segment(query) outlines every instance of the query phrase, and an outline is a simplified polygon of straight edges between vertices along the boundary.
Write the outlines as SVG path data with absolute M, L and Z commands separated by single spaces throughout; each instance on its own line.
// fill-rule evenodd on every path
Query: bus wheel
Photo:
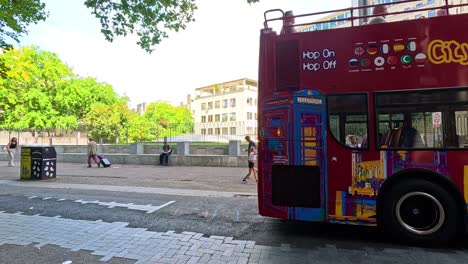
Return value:
M 395 185 L 385 194 L 382 211 L 382 222 L 385 230 L 389 232 L 393 237 L 406 242 L 414 242 L 418 243 L 431 242 L 447 242 L 452 241 L 463 228 L 461 210 L 457 207 L 457 203 L 454 197 L 444 188 L 434 183 L 423 180 L 408 180 Z

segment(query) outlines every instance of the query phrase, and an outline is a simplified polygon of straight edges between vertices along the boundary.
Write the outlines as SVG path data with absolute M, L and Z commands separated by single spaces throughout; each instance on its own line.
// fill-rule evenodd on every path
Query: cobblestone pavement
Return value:
M 127 228 L 128 223 L 120 222 L 109 223 L 100 221 L 73 220 L 56 217 L 46 217 L 38 215 L 28 216 L 20 213 L 10 214 L 0 211 L 0 245 L 8 244 L 24 246 L 36 243 L 34 247 L 39 248 L 49 245 L 54 245 L 68 249 L 73 252 L 84 250 L 92 251 L 92 255 L 101 256 L 100 260 L 105 262 L 114 258 L 134 259 L 138 264 L 147 263 L 182 263 L 186 264 L 197 263 L 222 263 L 226 264 L 255 263 L 380 263 L 468 263 L 468 253 L 463 251 L 451 251 L 426 253 L 424 249 L 410 247 L 401 249 L 396 248 L 377 250 L 369 245 L 360 249 L 342 249 L 332 245 L 327 245 L 310 249 L 291 248 L 287 243 L 277 247 L 257 245 L 254 241 L 236 240 L 231 237 L 217 236 L 211 236 L 207 237 L 200 233 L 188 232 L 177 233 L 173 231 L 161 232 L 154 232 L 141 228 Z

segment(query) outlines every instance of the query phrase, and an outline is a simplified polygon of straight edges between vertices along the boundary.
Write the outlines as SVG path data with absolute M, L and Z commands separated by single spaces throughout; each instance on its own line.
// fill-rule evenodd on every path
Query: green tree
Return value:
M 105 105 L 111 105 L 122 100 L 113 90 L 112 86 L 104 83 L 99 83 L 94 78 L 88 77 L 86 78 L 75 78 L 66 80 L 60 84 L 53 99 L 56 108 L 60 113 L 61 115 L 74 116 L 79 120 L 81 120 L 85 117 L 87 113 L 91 111 L 91 106 L 95 103 L 101 103 Z
M 125 102 L 122 100 L 111 105 L 107 105 L 100 103 L 96 103 L 91 106 L 91 111 L 87 113 L 84 122 L 88 132 L 92 137 L 105 139 L 108 142 L 113 142 L 117 143 L 121 140 L 125 140 L 128 138 L 129 126 L 133 113 L 127 106 Z
M 59 58 L 53 53 L 40 51 L 34 47 L 24 47 L 18 50 L 10 50 L 4 53 L 0 54 L 0 58 L 4 61 L 8 69 L 5 76 L 0 83 L 0 108 L 3 112 L 1 126 L 16 129 L 23 129 L 27 128 L 36 129 L 48 129 L 55 127 L 69 126 L 77 122 L 72 118 L 64 116 L 60 117 L 51 100 L 57 86 L 66 79 L 74 76 L 70 68 L 61 62 Z
M 0 0 L 0 48 L 6 48 L 11 46 L 4 37 L 9 38 L 17 42 L 19 41 L 19 37 L 27 33 L 27 26 L 31 24 L 35 24 L 46 19 L 48 14 L 45 10 L 45 5 L 38 0 Z
M 193 119 L 189 110 L 184 107 L 177 107 L 173 106 L 167 102 L 155 102 L 149 104 L 144 114 L 144 116 L 149 122 L 155 126 L 152 134 L 155 138 L 159 138 L 171 136 L 182 135 L 186 133 L 192 132 L 193 128 Z
M 153 140 L 155 139 L 151 132 L 155 130 L 155 126 L 153 125 L 145 118 L 136 113 L 134 113 L 134 114 L 131 118 L 129 124 L 129 137 L 131 141 L 136 142 L 141 142 Z
M 102 27 L 101 32 L 107 40 L 112 42 L 117 36 L 125 36 L 129 34 L 136 34 L 139 38 L 138 45 L 147 52 L 152 52 L 155 45 L 159 44 L 162 39 L 168 36 L 167 30 L 177 31 L 185 29 L 187 24 L 193 20 L 194 12 L 197 8 L 194 0 L 115 0 L 111 1 L 107 0 L 84 0 L 84 4 L 92 10 L 92 14 L 100 21 Z M 18 42 L 19 36 L 27 33 L 27 26 L 45 19 L 48 15 L 45 9 L 45 4 L 38 0 L 0 0 L 0 46 L 8 46 L 6 38 L 10 38 Z M 260 0 L 247 0 L 248 3 L 258 2 Z M 67 1 L 63 1 L 65 5 Z
M 109 84 L 99 83 L 93 78 L 80 78 L 74 75 L 70 68 L 66 65 L 53 53 L 38 50 L 36 47 L 24 47 L 18 50 L 12 49 L 0 54 L 0 58 L 4 61 L 8 68 L 5 74 L 6 78 L 0 78 L 0 128 L 15 129 L 21 129 L 44 130 L 49 132 L 53 129 L 62 129 L 69 130 L 76 129 L 91 110 L 93 104 L 112 105 L 117 104 L 112 111 L 123 114 L 118 120 L 124 120 L 123 124 L 128 126 L 128 108 L 125 104 L 129 98 L 118 96 Z M 118 104 L 124 104 L 124 108 Z

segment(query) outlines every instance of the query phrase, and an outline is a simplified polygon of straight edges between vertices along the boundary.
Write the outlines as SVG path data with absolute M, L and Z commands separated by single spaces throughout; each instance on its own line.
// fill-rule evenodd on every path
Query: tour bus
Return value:
M 374 24 L 358 23 L 372 15 L 353 16 L 357 8 L 330 11 L 350 14 L 333 22 L 344 26 L 325 30 L 305 25 L 320 25 L 324 21 L 296 24 L 296 33 L 281 34 L 270 27 L 271 23 L 285 19 L 283 11 L 276 9 L 265 12 L 265 23 L 260 35 L 259 74 L 259 130 L 258 167 L 259 174 L 258 197 L 260 215 L 282 219 L 373 226 L 378 226 L 392 235 L 405 241 L 426 242 L 434 241 L 447 242 L 458 237 L 465 229 L 468 200 L 468 33 L 468 14 L 451 14 L 451 9 L 468 4 L 446 5 L 441 7 L 449 15 Z M 296 16 L 296 20 L 319 15 L 323 12 Z M 396 5 L 414 2 L 410 0 L 391 4 Z M 399 11 L 393 15 L 405 13 L 410 11 Z

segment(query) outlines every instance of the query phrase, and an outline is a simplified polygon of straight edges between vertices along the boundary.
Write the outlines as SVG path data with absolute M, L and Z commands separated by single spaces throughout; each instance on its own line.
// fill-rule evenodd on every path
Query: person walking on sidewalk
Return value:
M 252 146 L 249 153 L 249 158 L 248 163 L 249 171 L 247 175 L 242 179 L 243 183 L 247 183 L 247 179 L 250 178 L 252 171 L 256 182 L 258 182 L 257 174 L 257 170 L 255 167 L 256 155 L 256 148 Z
M 18 146 L 17 139 L 16 137 L 12 137 L 10 141 L 6 146 L 6 150 L 8 153 L 10 158 L 9 161 L 8 166 L 10 167 L 14 167 L 14 160 L 17 147 Z
M 91 138 L 89 138 L 88 147 L 88 152 L 87 150 L 88 158 L 88 168 L 91 168 L 91 159 L 93 159 L 96 163 L 99 167 L 100 166 L 100 162 L 97 158 L 97 143 Z
M 251 151 L 250 151 L 252 147 L 255 149 L 256 149 L 256 145 L 254 141 L 252 140 L 251 140 L 250 136 L 246 136 L 245 139 L 248 143 L 248 148 L 244 150 L 248 152 L 247 153 L 249 160 L 250 160 L 250 155 Z M 248 175 L 250 175 L 251 169 L 250 165 L 251 167 L 250 161 L 248 163 L 249 173 Z M 244 183 L 247 181 L 243 181 Z

